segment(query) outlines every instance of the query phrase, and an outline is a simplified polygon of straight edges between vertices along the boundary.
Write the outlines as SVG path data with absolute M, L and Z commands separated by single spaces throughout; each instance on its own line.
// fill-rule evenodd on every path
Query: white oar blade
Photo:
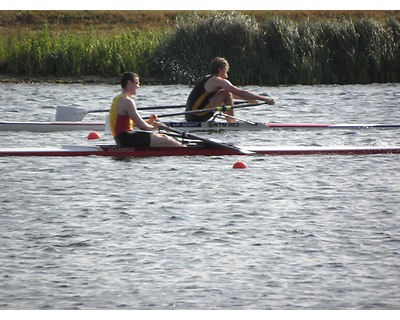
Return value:
M 84 108 L 75 107 L 71 106 L 57 106 L 56 109 L 56 113 L 55 120 L 58 121 L 81 121 L 86 116 L 87 112 L 88 111 Z
M 105 122 L 105 133 L 110 134 L 111 134 L 110 120 L 109 115 L 106 115 Z

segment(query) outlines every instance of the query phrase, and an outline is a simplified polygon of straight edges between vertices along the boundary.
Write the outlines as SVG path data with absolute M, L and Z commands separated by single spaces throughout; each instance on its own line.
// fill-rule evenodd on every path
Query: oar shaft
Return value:
M 252 125 L 257 126 L 257 123 L 255 122 L 233 116 L 221 112 L 220 116 L 218 113 L 217 116 L 218 116 L 222 118 L 223 118 L 223 117 L 232 119 L 237 120 L 241 122 L 247 123 Z
M 169 109 L 180 108 L 184 108 L 187 106 L 185 105 L 164 105 L 162 106 L 139 106 L 138 105 L 137 110 L 154 110 Z M 248 103 L 242 103 L 242 102 L 243 101 L 235 102 L 235 103 L 233 107 L 236 108 L 247 107 L 259 105 L 263 104 L 266 102 Z M 107 112 L 110 110 L 108 109 L 99 109 L 97 110 L 88 110 L 87 113 L 98 113 Z M 207 110 L 194 110 L 189 112 L 191 112 L 192 113 L 209 111 Z M 211 111 L 215 111 L 219 108 L 211 108 L 213 109 L 208 109 Z M 186 113 L 182 113 L 180 114 L 184 114 Z
M 213 112 L 213 110 L 211 109 L 205 109 L 207 110 L 202 110 L 184 111 L 175 113 L 171 113 L 165 114 L 157 115 L 158 118 L 166 117 L 170 117 L 175 116 L 188 114 L 203 113 L 209 111 L 209 112 Z
M 185 105 L 171 105 L 169 106 L 151 106 L 137 107 L 137 110 L 153 110 L 168 109 L 181 108 L 185 108 Z M 109 112 L 109 109 L 101 109 L 97 110 L 88 110 L 87 113 L 98 113 Z
M 137 107 L 138 110 L 150 110 L 167 109 L 180 108 L 184 108 L 187 106 L 185 105 L 167 105 L 165 106 L 151 106 L 141 107 Z
M 249 107 L 265 104 L 265 102 L 259 102 L 255 103 L 246 103 L 234 105 L 233 107 L 231 106 L 220 107 L 205 109 L 186 111 L 184 111 L 175 113 L 171 113 L 159 115 L 156 115 L 160 118 L 165 117 L 169 117 L 181 115 L 190 114 L 202 113 L 206 112 L 225 111 L 231 109 L 235 109 Z
M 89 113 L 105 113 L 109 112 L 109 109 L 88 110 L 82 107 L 68 106 L 57 106 L 56 110 L 55 121 L 81 121 Z M 137 110 L 152 110 L 163 109 L 184 108 L 186 105 L 170 105 L 168 106 L 154 106 L 138 107 Z

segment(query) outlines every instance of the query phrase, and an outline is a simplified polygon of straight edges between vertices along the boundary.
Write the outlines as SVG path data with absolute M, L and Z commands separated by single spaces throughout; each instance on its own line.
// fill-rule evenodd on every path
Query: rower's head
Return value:
M 212 59 L 209 65 L 209 73 L 213 75 L 217 75 L 221 73 L 219 72 L 223 72 L 227 74 L 229 71 L 229 64 L 225 58 L 218 57 L 214 57 L 216 58 Z
M 130 72 L 125 72 L 121 75 L 120 84 L 121 82 L 121 87 L 125 89 L 128 84 L 128 81 L 130 81 L 135 84 L 138 86 L 136 87 L 140 87 L 139 77 L 136 73 Z
M 137 74 L 130 72 L 124 72 L 121 76 L 121 86 L 123 90 L 124 91 L 128 92 L 131 95 L 135 95 L 136 93 L 137 88 L 141 87 L 140 86 L 139 76 Z

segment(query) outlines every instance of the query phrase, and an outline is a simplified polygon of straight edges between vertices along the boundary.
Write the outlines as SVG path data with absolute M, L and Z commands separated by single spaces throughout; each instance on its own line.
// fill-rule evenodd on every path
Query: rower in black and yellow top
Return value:
M 192 90 L 188 98 L 186 106 L 186 111 L 203 110 L 212 108 L 209 99 L 217 92 L 207 92 L 204 87 L 205 83 L 213 76 L 211 75 L 207 75 L 198 82 Z M 210 119 L 213 115 L 212 111 L 207 111 L 203 113 L 191 113 L 185 114 L 186 120 L 190 122 L 204 122 Z
M 226 59 L 217 57 L 210 62 L 209 68 L 210 74 L 206 76 L 198 82 L 192 90 L 188 98 L 186 106 L 186 111 L 205 110 L 219 106 L 233 106 L 233 99 L 235 98 L 247 100 L 258 100 L 265 101 L 271 105 L 275 103 L 274 99 L 269 97 L 258 95 L 245 90 L 240 89 L 235 86 L 228 80 L 229 65 Z M 213 111 L 195 113 L 187 113 L 185 116 L 187 121 L 195 121 L 204 122 L 210 119 L 213 115 Z M 230 117 L 226 117 L 227 122 L 235 122 L 233 108 L 225 112 Z
M 157 121 L 157 117 L 154 113 L 146 122 L 138 113 L 135 103 L 131 97 L 136 94 L 137 88 L 140 88 L 139 76 L 131 72 L 124 72 L 121 77 L 121 82 L 122 92 L 114 98 L 109 112 L 110 120 L 110 128 L 113 136 L 118 146 L 121 147 L 180 147 L 184 146 L 176 140 L 168 136 L 154 131 L 163 124 Z M 132 130 L 134 125 L 140 130 Z

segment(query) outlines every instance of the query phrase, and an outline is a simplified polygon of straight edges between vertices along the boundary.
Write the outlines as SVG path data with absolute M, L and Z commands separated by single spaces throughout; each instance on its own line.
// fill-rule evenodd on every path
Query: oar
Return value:
M 234 145 L 224 143 L 224 142 L 214 139 L 210 139 L 199 136 L 185 131 L 182 131 L 163 125 L 159 127 L 161 129 L 175 133 L 179 135 L 180 137 L 188 139 L 199 140 L 203 142 L 208 145 L 220 148 L 223 148 L 231 150 L 242 155 L 250 155 L 255 153 L 253 152 Z
M 176 113 L 171 113 L 159 115 L 157 115 L 159 118 L 164 117 L 170 117 L 175 116 L 188 114 L 192 114 L 208 112 L 212 112 L 219 111 L 221 112 L 226 111 L 231 109 L 235 109 L 249 107 L 256 106 L 264 104 L 266 104 L 266 102 L 262 101 L 264 102 L 250 103 L 236 104 L 233 106 L 219 106 L 214 108 L 195 110 L 178 112 Z
M 58 121 L 81 121 L 89 113 L 100 113 L 109 112 L 109 109 L 89 110 L 82 107 L 66 106 L 57 106 L 55 120 Z M 169 105 L 167 106 L 157 106 L 137 107 L 138 110 L 153 110 L 166 109 L 181 108 L 185 108 L 185 105 Z
M 225 113 L 220 112 L 222 113 L 220 114 L 215 115 L 220 118 L 228 118 L 240 121 L 241 122 L 247 123 L 252 125 L 257 126 L 257 123 L 253 121 L 248 120 L 241 118 L 237 118 L 239 117 L 229 115 Z
M 82 107 L 66 106 L 57 106 L 55 120 L 58 121 L 81 121 L 89 113 L 98 113 L 109 112 L 109 109 L 88 110 L 88 109 Z M 158 110 L 162 109 L 185 108 L 186 105 L 167 105 L 165 106 L 153 106 L 137 107 L 138 110 Z M 193 111 L 189 111 L 181 113 L 174 113 L 167 115 L 162 116 L 169 116 L 182 115 L 188 113 L 198 113 L 208 111 L 227 111 L 226 107 L 217 107 L 218 108 L 204 110 Z M 237 108 L 258 105 L 265 103 L 266 102 L 258 103 L 242 103 L 236 104 L 236 101 L 234 107 Z M 224 110 L 218 109 L 219 108 L 225 108 Z

